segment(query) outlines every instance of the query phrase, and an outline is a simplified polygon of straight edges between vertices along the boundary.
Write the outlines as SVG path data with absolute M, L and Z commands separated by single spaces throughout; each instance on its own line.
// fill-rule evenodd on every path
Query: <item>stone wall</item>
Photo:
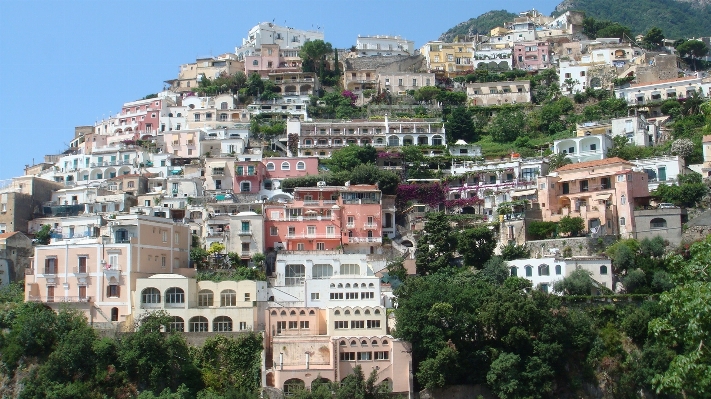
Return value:
M 564 238 L 542 240 L 528 241 L 527 244 L 531 252 L 531 257 L 543 257 L 553 255 L 552 249 L 557 249 L 559 254 L 563 257 L 565 249 L 570 248 L 571 254 L 565 254 L 566 257 L 571 256 L 592 256 L 601 253 L 605 248 L 613 243 L 617 240 L 617 236 L 606 236 L 597 238 L 586 237 Z
M 415 395 L 418 399 L 477 399 L 482 397 L 485 399 L 495 399 L 496 397 L 485 385 L 456 385 L 454 386 L 450 386 L 443 389 L 428 390 L 426 389 Z
M 414 56 L 374 56 L 343 59 L 343 63 L 346 70 L 375 70 L 379 73 L 410 72 L 415 72 L 424 71 L 423 67 L 424 57 L 419 55 Z

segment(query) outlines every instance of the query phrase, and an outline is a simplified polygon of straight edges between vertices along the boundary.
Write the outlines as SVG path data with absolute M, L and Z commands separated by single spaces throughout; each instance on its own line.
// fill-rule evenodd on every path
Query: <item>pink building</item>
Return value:
M 150 276 L 159 273 L 176 273 L 190 276 L 195 273 L 188 265 L 191 234 L 188 226 L 174 223 L 169 219 L 138 215 L 124 215 L 110 221 L 107 227 L 108 238 L 93 234 L 89 238 L 53 239 L 50 245 L 36 246 L 31 269 L 26 270 L 25 283 L 25 300 L 42 302 L 56 309 L 63 305 L 78 309 L 85 313 L 90 323 L 104 325 L 130 324 L 133 304 L 131 292 L 135 290 L 136 279 Z M 180 299 L 166 296 L 165 302 Z
M 547 175 L 538 178 L 538 199 L 542 212 L 543 220 L 557 222 L 564 216 L 581 217 L 585 220 L 585 228 L 591 231 L 595 230 L 601 235 L 620 235 L 626 238 L 632 238 L 635 230 L 634 215 L 635 206 L 646 204 L 649 200 L 649 192 L 646 172 L 633 170 L 634 164 L 616 157 L 607 159 L 571 164 L 559 168 Z
M 253 55 L 246 56 L 244 61 L 245 69 L 245 73 L 248 77 L 251 73 L 256 73 L 265 78 L 271 73 L 278 72 L 300 72 L 302 62 L 297 50 L 289 49 L 280 50 L 279 44 L 262 44 L 261 51 L 257 52 Z
M 265 248 L 281 248 L 287 250 L 333 250 L 340 246 L 347 248 L 348 252 L 365 253 L 374 253 L 382 241 L 382 194 L 375 185 L 355 185 L 342 187 L 327 186 L 295 188 L 293 201 L 283 204 L 265 204 Z
M 113 135 L 111 142 L 140 139 L 143 135 L 156 135 L 160 126 L 160 115 L 164 105 L 165 100 L 160 98 L 147 99 L 130 102 L 124 104 L 119 114 L 106 119 L 96 124 L 94 128 L 94 133 L 102 135 Z
M 255 194 L 259 193 L 262 183 L 266 177 L 266 167 L 262 162 L 256 161 L 236 161 L 235 164 L 234 184 L 233 185 L 235 193 L 244 194 Z
M 532 70 L 539 70 L 551 68 L 551 60 L 552 50 L 549 42 L 543 41 L 532 41 L 530 42 L 519 42 L 514 44 L 513 55 L 513 62 L 514 68 Z
M 288 395 L 299 389 L 310 388 L 316 382 L 326 382 L 341 381 L 353 372 L 354 367 L 360 365 L 367 378 L 374 369 L 377 373 L 377 383 L 387 383 L 394 393 L 409 393 L 411 389 L 409 376 L 411 358 L 402 341 L 394 339 L 385 332 L 386 313 L 384 308 L 355 306 L 324 309 L 305 307 L 270 309 L 266 311 L 264 385 L 281 389 Z M 329 332 L 331 326 L 335 326 L 337 332 Z

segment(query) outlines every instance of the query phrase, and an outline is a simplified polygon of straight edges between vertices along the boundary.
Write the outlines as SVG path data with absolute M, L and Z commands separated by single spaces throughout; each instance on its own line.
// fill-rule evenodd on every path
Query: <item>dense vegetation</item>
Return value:
M 65 309 L 57 313 L 41 304 L 31 303 L 5 304 L 0 313 L 0 328 L 4 329 L 0 337 L 0 373 L 5 383 L 0 394 L 4 397 L 35 398 L 181 398 L 257 398 L 255 393 L 260 384 L 262 337 L 258 333 L 245 333 L 234 339 L 218 335 L 208 338 L 202 348 L 190 347 L 180 333 L 164 332 L 172 319 L 165 313 L 159 312 L 148 315 L 139 322 L 135 333 L 120 334 L 116 338 L 101 337 L 79 312 Z M 18 392 L 8 391 L 14 387 Z
M 519 15 L 503 10 L 493 10 L 485 13 L 475 18 L 472 18 L 449 29 L 439 37 L 439 40 L 450 42 L 456 35 L 468 35 L 481 34 L 488 35 L 490 30 L 498 26 L 503 26 L 505 22 L 511 21 Z
M 596 301 L 588 296 L 593 285 L 588 272 L 576 272 L 554 287 L 565 296 L 550 295 L 536 289 L 525 279 L 509 276 L 505 263 L 495 256 L 485 263 L 465 261 L 470 267 L 454 267 L 447 260 L 454 257 L 458 232 L 443 234 L 444 225 L 443 216 L 431 215 L 426 228 L 427 246 L 418 246 L 418 275 L 407 279 L 396 291 L 398 298 L 396 336 L 411 342 L 417 382 L 420 387 L 434 388 L 456 384 L 484 384 L 501 398 L 596 397 L 635 398 L 642 392 L 648 397 L 671 398 L 704 398 L 711 388 L 711 353 L 705 346 L 711 336 L 711 278 L 706 270 L 711 260 L 711 238 L 675 252 L 665 252 L 663 240 L 625 240 L 614 245 L 609 251 L 629 292 L 643 295 L 616 296 L 616 301 Z M 435 250 L 437 257 L 427 256 Z
M 599 19 L 613 21 L 631 28 L 632 34 L 644 34 L 650 27 L 657 26 L 664 32 L 667 37 L 678 39 L 708 35 L 709 25 L 711 18 L 711 5 L 701 6 L 698 1 L 696 7 L 692 2 L 669 0 L 629 0 L 624 2 L 612 0 L 569 0 L 562 3 L 556 8 L 556 15 L 568 10 L 584 11 L 587 16 Z

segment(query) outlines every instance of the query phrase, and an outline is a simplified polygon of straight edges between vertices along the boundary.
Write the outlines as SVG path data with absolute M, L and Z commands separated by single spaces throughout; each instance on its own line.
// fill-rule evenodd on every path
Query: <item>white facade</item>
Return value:
M 324 33 L 320 31 L 308 30 L 301 30 L 266 22 L 262 22 L 252 28 L 248 33 L 248 37 L 242 39 L 242 46 L 235 48 L 235 53 L 240 60 L 249 55 L 254 55 L 256 49 L 260 49 L 263 44 L 277 44 L 282 49 L 297 49 L 304 45 L 305 42 L 316 40 L 324 40 Z
M 629 116 L 631 117 L 616 118 L 611 120 L 611 133 L 612 137 L 620 136 L 624 136 L 628 138 L 628 142 L 637 146 L 652 146 L 658 142 L 659 136 L 656 125 L 647 121 L 643 116 Z
M 573 94 L 585 91 L 588 86 L 588 75 L 590 67 L 590 64 L 586 64 L 575 62 L 565 62 L 560 62 L 559 83 L 562 92 L 569 94 Z M 569 79 L 572 79 L 573 84 L 569 85 L 565 82 Z
M 648 180 L 649 192 L 655 189 L 662 183 L 669 185 L 677 183 L 680 175 L 684 174 L 684 158 L 677 156 L 663 156 L 629 161 L 638 168 L 646 172 L 648 176 Z
M 578 269 L 583 269 L 589 271 L 593 280 L 609 289 L 613 289 L 613 280 L 611 263 L 610 259 L 599 257 L 575 257 L 566 259 L 550 258 L 540 258 L 520 259 L 508 261 L 509 271 L 510 275 L 524 278 L 532 282 L 532 286 L 549 293 L 553 292 L 553 287 L 555 283 L 570 275 L 574 271 Z
M 407 40 L 399 36 L 378 35 L 374 36 L 358 36 L 356 43 L 356 49 L 359 57 L 381 55 L 385 56 L 400 55 L 413 55 L 415 51 L 414 42 L 410 40 Z
M 512 61 L 512 54 L 513 50 L 509 47 L 505 48 L 493 48 L 488 46 L 474 51 L 473 60 L 474 69 L 481 68 L 485 68 L 492 69 L 492 67 L 498 68 L 500 70 L 510 70 L 513 68 Z
M 626 88 L 620 88 L 615 90 L 615 97 L 627 100 L 628 104 L 632 104 L 641 105 L 649 103 L 659 102 L 667 99 L 682 98 L 686 98 L 690 96 L 695 92 L 699 92 L 703 97 L 707 98 L 711 97 L 711 78 L 705 78 L 691 76 L 677 79 L 644 84 L 634 84 Z
M 275 280 L 269 294 L 273 301 L 283 306 L 301 306 L 327 308 L 342 306 L 378 306 L 382 304 L 379 278 L 374 274 L 385 266 L 385 260 L 373 260 L 366 254 L 343 254 L 338 252 L 318 251 L 295 251 L 291 252 L 282 252 L 277 255 L 275 267 Z
M 490 37 L 489 43 L 494 44 L 506 44 L 511 45 L 516 42 L 527 41 L 536 41 L 536 30 L 519 30 L 517 31 L 512 31 L 502 35 Z
M 556 140 L 554 141 L 553 152 L 556 154 L 562 153 L 567 154 L 567 158 L 571 159 L 573 163 L 604 159 L 608 150 L 612 145 L 612 140 L 608 134 L 596 134 L 593 135 Z

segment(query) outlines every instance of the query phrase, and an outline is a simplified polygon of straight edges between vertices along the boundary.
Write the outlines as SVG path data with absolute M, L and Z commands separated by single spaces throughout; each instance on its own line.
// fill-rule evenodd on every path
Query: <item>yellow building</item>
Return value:
M 505 28 L 501 27 L 496 27 L 490 31 L 490 36 L 494 37 L 497 36 L 501 36 L 506 34 L 509 33 L 509 30 Z
M 428 70 L 432 72 L 443 71 L 448 76 L 455 76 L 466 71 L 473 70 L 473 45 L 471 42 L 451 43 L 446 43 L 438 41 L 429 42 L 422 47 L 421 52 L 427 60 Z

